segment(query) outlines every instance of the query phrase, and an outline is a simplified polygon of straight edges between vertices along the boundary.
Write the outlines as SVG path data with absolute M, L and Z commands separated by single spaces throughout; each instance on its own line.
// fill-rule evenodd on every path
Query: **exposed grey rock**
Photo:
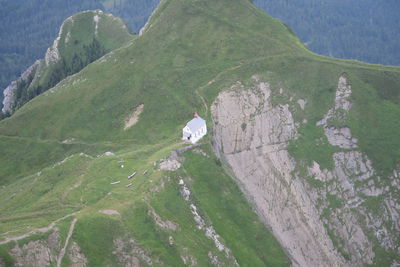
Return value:
M 272 231 L 292 258 L 294 265 L 303 266 L 337 266 L 344 265 L 345 261 L 335 249 L 329 237 L 311 198 L 308 194 L 302 179 L 298 179 L 292 176 L 292 171 L 294 171 L 295 163 L 286 150 L 289 141 L 297 137 L 297 130 L 288 105 L 278 105 L 273 107 L 270 101 L 271 92 L 268 83 L 258 82 L 256 87 L 252 89 L 245 89 L 239 81 L 228 90 L 220 93 L 211 108 L 214 124 L 214 139 L 216 153 L 224 157 L 241 183 L 243 189 L 247 195 L 254 203 L 261 218 L 271 227 Z
M 349 149 L 356 148 L 357 146 L 357 142 L 358 140 L 356 138 L 352 137 L 350 129 L 351 128 L 345 127 L 338 128 L 325 126 L 324 129 L 326 137 L 327 135 L 328 140 L 331 145 L 340 147 L 341 148 Z
M 342 244 L 348 251 L 355 252 L 351 254 L 353 262 L 362 262 L 370 264 L 373 260 L 374 254 L 372 250 L 372 242 L 366 235 L 366 228 L 362 229 L 360 219 L 365 217 L 367 221 L 367 227 L 374 232 L 381 246 L 386 249 L 395 249 L 395 245 L 398 240 L 397 236 L 390 233 L 384 222 L 393 220 L 390 215 L 392 210 L 396 214 L 395 202 L 388 202 L 388 192 L 390 192 L 390 187 L 385 187 L 381 184 L 375 182 L 372 178 L 376 175 L 371 162 L 366 155 L 361 152 L 353 151 L 334 153 L 333 157 L 335 165 L 334 171 L 330 172 L 334 177 L 335 183 L 329 186 L 329 190 L 331 194 L 338 194 L 340 198 L 350 207 L 356 207 L 360 217 L 356 218 L 354 213 L 344 208 L 335 211 L 335 217 L 343 219 L 330 222 L 331 227 L 342 239 L 347 241 Z M 332 118 L 341 120 L 345 119 L 351 107 L 350 97 L 351 95 L 351 87 L 345 77 L 341 76 L 338 83 L 335 100 L 334 108 L 330 109 L 323 120 L 319 121 L 316 125 L 322 125 L 329 142 L 333 145 L 341 148 L 350 149 L 356 148 L 357 139 L 351 136 L 350 128 L 345 127 L 339 128 L 329 127 L 327 121 Z M 362 205 L 365 200 L 359 196 L 360 194 L 366 197 L 382 197 L 385 199 L 381 204 L 386 203 L 386 208 L 382 207 L 380 216 L 372 213 Z M 347 240 L 348 236 L 341 230 L 342 228 L 353 229 L 352 240 Z M 391 230 L 400 232 L 395 223 Z
M 220 236 L 216 232 L 211 222 L 207 222 L 199 213 L 196 205 L 191 202 L 190 195 L 190 191 L 182 179 L 180 179 L 179 184 L 181 188 L 180 191 L 185 200 L 190 203 L 190 208 L 193 218 L 196 223 L 199 230 L 203 230 L 205 232 L 205 236 L 209 238 L 214 241 L 215 246 L 219 251 L 224 252 L 226 257 L 231 265 L 239 266 L 234 256 L 229 248 L 221 242 Z
M 221 266 L 220 262 L 219 261 L 217 256 L 215 255 L 210 251 L 208 252 L 208 256 L 210 260 L 212 265 L 217 266 Z
M 352 137 L 351 130 L 347 127 L 341 127 L 337 128 L 328 125 L 328 121 L 332 119 L 342 121 L 346 118 L 347 114 L 351 107 L 350 97 L 352 92 L 351 90 L 351 86 L 349 85 L 346 77 L 342 75 L 339 79 L 336 92 L 334 107 L 328 111 L 324 118 L 316 124 L 320 126 L 323 126 L 325 134 L 328 140 L 331 145 L 346 149 L 352 149 L 357 147 L 357 139 Z
M 169 158 L 162 160 L 160 163 L 160 169 L 166 171 L 174 171 L 180 168 L 181 167 L 181 163 L 178 160 L 174 159 L 170 159 Z
M 114 239 L 115 250 L 112 252 L 117 256 L 118 262 L 122 265 L 120 266 L 131 267 L 135 267 L 140 266 L 140 262 L 139 259 L 130 253 L 125 251 L 125 247 L 126 245 L 122 239 L 116 239 L 115 241 Z
M 374 234 L 381 247 L 388 250 L 400 251 L 399 242 L 399 200 L 393 196 L 399 187 L 399 171 L 394 171 L 392 176 L 382 179 L 378 176 L 367 156 L 357 149 L 357 139 L 352 136 L 349 128 L 328 126 L 329 119 L 344 121 L 351 106 L 351 87 L 344 76 L 340 76 L 338 83 L 334 106 L 318 124 L 322 126 L 330 144 L 347 150 L 333 154 L 334 166 L 332 170 L 323 169 L 315 160 L 307 169 L 308 176 L 321 182 L 321 187 L 309 184 L 297 171 L 295 160 L 289 156 L 286 148 L 290 140 L 297 138 L 297 128 L 299 124 L 294 122 L 288 105 L 272 106 L 270 102 L 271 92 L 268 85 L 255 78 L 256 86 L 250 89 L 237 82 L 226 91 L 220 93 L 211 107 L 212 115 L 215 124 L 214 131 L 214 147 L 216 154 L 223 158 L 231 167 L 242 189 L 254 204 L 258 213 L 287 251 L 296 266 L 362 266 L 373 263 L 375 255 L 373 248 L 375 241 L 371 239 L 370 233 Z M 379 206 L 372 209 L 365 202 L 371 197 Z M 346 260 L 338 249 L 349 254 Z
M 10 85 L 5 89 L 4 88 L 3 95 L 4 99 L 3 100 L 3 105 L 2 112 L 5 113 L 9 113 L 13 111 L 13 107 L 15 104 L 16 99 L 15 92 L 16 94 L 15 90 L 17 89 L 17 83 L 16 81 L 12 81 Z
M 346 77 L 343 75 L 339 77 L 335 99 L 335 110 L 342 109 L 346 111 L 349 111 L 351 106 L 351 101 L 350 103 L 349 97 L 351 96 L 352 90 L 351 92 L 351 87 L 348 82 Z
M 182 260 L 185 266 L 198 266 L 198 264 L 196 258 L 192 255 L 190 253 L 189 249 L 185 247 L 183 247 L 180 251 L 180 257 Z
M 93 20 L 95 24 L 95 36 L 99 35 L 98 34 L 98 32 L 99 22 L 101 17 L 96 14 L 95 14 L 93 18 Z M 102 11 L 99 12 L 103 13 Z
M 332 173 L 327 170 L 322 170 L 321 171 L 320 166 L 317 162 L 313 161 L 313 165 L 310 167 L 308 167 L 308 171 L 309 175 L 313 177 L 318 180 L 325 182 L 330 180 L 334 178 L 333 177 Z
M 3 105 L 2 112 L 5 113 L 13 113 L 15 108 L 16 102 L 17 101 L 16 96 L 17 83 L 21 81 L 28 81 L 29 76 L 32 75 L 34 76 L 32 82 L 34 82 L 37 77 L 37 75 L 36 75 L 39 71 L 41 61 L 36 59 L 35 63 L 22 73 L 21 77 L 15 81 L 12 81 L 8 87 L 3 91 L 4 98 L 3 99 Z
M 76 242 L 72 242 L 72 243 L 68 250 L 68 254 L 67 254 L 71 263 L 70 264 L 71 267 L 84 267 L 89 266 L 88 261 L 86 257 L 81 251 L 80 247 L 79 246 Z
M 68 138 L 62 141 L 61 143 L 64 144 L 74 144 L 76 141 L 76 139 L 72 137 L 70 138 Z
M 59 251 L 61 249 L 60 238 L 60 234 L 58 230 L 54 230 L 48 237 L 47 242 L 51 250 Z
M 15 245 L 9 252 L 13 258 L 15 262 L 15 266 L 46 266 L 55 265 L 57 260 L 57 256 L 61 248 L 60 240 L 60 236 L 59 232 L 57 228 L 53 228 L 53 231 L 48 235 L 47 239 L 42 239 L 38 240 L 30 241 L 25 244 L 21 246 L 16 242 Z
M 186 201 L 189 201 L 190 197 L 190 191 L 182 179 L 179 180 L 180 190 L 181 194 Z
M 360 152 L 356 151 L 352 151 L 348 152 L 340 152 L 334 153 L 333 157 L 335 166 L 334 173 L 335 177 L 345 191 L 348 197 L 355 197 L 356 193 L 354 185 L 354 181 L 362 181 L 368 179 L 374 175 L 374 171 L 369 160 Z M 349 179 L 351 177 L 354 179 Z
M 61 38 L 65 24 L 68 20 L 69 19 L 65 20 L 60 28 L 58 35 L 54 41 L 53 42 L 52 46 L 49 47 L 46 52 L 45 57 L 45 62 L 46 66 L 49 66 L 51 64 L 57 63 L 61 58 L 58 48 L 59 42 Z
M 114 249 L 113 254 L 117 256 L 118 261 L 122 266 L 131 267 L 141 266 L 140 262 L 142 261 L 148 265 L 153 265 L 153 262 L 149 255 L 149 253 L 135 243 L 133 239 L 126 240 L 121 238 L 118 238 L 114 240 L 115 251 Z
M 36 266 L 40 267 L 45 266 L 49 266 L 56 263 L 57 256 L 51 250 L 46 242 L 41 240 L 31 241 L 21 247 L 17 244 L 10 250 L 10 254 L 11 254 L 15 261 L 15 266 Z
M 149 209 L 148 214 L 152 216 L 156 224 L 160 227 L 164 229 L 172 230 L 173 231 L 177 231 L 177 230 L 179 226 L 178 224 L 168 220 L 163 220 L 154 210 L 150 210 Z
M 328 126 L 328 120 L 333 119 L 344 120 L 351 107 L 351 88 L 344 76 L 339 79 L 334 106 L 318 124 L 323 126 L 330 143 L 347 151 L 333 153 L 334 166 L 332 170 L 322 169 L 315 160 L 307 169 L 309 176 L 322 182 L 322 188 L 313 187 L 295 171 L 296 162 L 289 155 L 286 148 L 290 140 L 297 138 L 296 125 L 287 105 L 272 106 L 269 99 L 271 94 L 268 84 L 256 79 L 256 86 L 250 89 L 237 82 L 226 91 L 220 93 L 211 107 L 212 115 L 215 124 L 214 131 L 214 149 L 232 168 L 233 172 L 240 182 L 241 188 L 254 203 L 259 215 L 271 228 L 273 232 L 291 257 L 294 265 L 305 266 L 360 266 L 373 263 L 375 255 L 373 250 L 374 242 L 368 234 L 372 231 L 381 246 L 386 249 L 397 251 L 399 240 L 399 200 L 391 196 L 393 189 L 384 184 L 373 168 L 371 162 L 365 154 L 356 150 L 357 139 L 351 136 L 351 130 L 346 127 L 337 128 Z M 384 199 L 378 211 L 370 210 L 364 203 L 368 197 Z M 399 184 L 399 171 L 395 171 L 389 180 L 391 186 Z M 332 243 L 334 239 L 340 249 L 348 253 L 347 260 Z M 329 214 L 328 218 L 321 216 L 325 213 Z M 329 236 L 328 231 L 334 234 Z
M 302 99 L 299 99 L 297 102 L 302 110 L 304 110 L 305 106 L 307 103 L 307 101 Z

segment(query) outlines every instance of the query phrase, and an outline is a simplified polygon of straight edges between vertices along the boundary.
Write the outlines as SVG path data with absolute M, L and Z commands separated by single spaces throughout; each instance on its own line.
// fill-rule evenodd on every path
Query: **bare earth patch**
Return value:
M 150 210 L 149 209 L 148 214 L 152 216 L 157 225 L 162 228 L 167 229 L 174 231 L 175 231 L 178 229 L 178 225 L 175 223 L 168 220 L 165 221 L 161 219 L 161 218 L 154 210 Z
M 118 211 L 114 210 L 101 210 L 98 212 L 108 215 L 120 215 L 120 213 Z
M 139 117 L 143 110 L 144 106 L 144 104 L 141 104 L 135 108 L 129 117 L 125 121 L 124 131 L 128 129 L 137 123 L 139 119 Z

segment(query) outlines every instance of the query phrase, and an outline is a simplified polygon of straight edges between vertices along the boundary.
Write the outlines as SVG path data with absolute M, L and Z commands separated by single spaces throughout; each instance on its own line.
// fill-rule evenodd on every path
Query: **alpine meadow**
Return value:
M 400 262 L 400 120 L 400 68 L 325 57 L 311 52 L 286 25 L 255 7 L 250 0 L 162 0 L 138 35 L 130 33 L 121 19 L 99 10 L 77 13 L 63 23 L 58 37 L 36 69 L 19 82 L 19 94 L 27 97 L 18 102 L 17 89 L 9 89 L 12 113 L 0 122 L 0 266 L 397 266 Z M 182 139 L 182 130 L 195 112 L 207 122 L 207 134 L 194 145 Z

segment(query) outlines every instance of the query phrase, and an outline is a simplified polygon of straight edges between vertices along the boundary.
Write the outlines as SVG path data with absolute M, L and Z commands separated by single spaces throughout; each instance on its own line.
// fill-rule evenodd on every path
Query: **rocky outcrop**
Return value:
M 357 147 L 357 138 L 352 137 L 350 128 L 344 126 L 339 128 L 334 126 L 330 126 L 329 123 L 330 120 L 342 122 L 346 119 L 347 114 L 351 107 L 350 97 L 352 92 L 351 87 L 348 83 L 346 77 L 342 75 L 339 80 L 336 92 L 335 100 L 335 104 L 333 108 L 329 110 L 325 117 L 320 121 L 316 124 L 323 126 L 325 134 L 328 140 L 331 145 L 346 149 L 351 149 Z
M 40 240 L 30 241 L 24 245 L 20 245 L 16 244 L 10 251 L 10 255 L 14 258 L 15 262 L 15 266 L 38 266 L 38 267 L 54 265 L 56 264 L 58 252 L 60 249 L 60 239 L 58 231 L 55 231 L 48 236 L 47 240 Z
M 175 159 L 168 158 L 163 160 L 160 163 L 160 169 L 166 171 L 174 171 L 180 168 L 181 167 L 181 163 L 179 161 Z
M 344 263 L 344 259 L 335 251 L 334 247 L 327 234 L 309 195 L 301 179 L 291 176 L 295 166 L 295 162 L 286 150 L 289 140 L 296 138 L 297 132 L 288 104 L 273 107 L 270 101 L 271 93 L 268 83 L 258 81 L 254 88 L 246 89 L 239 81 L 228 90 L 219 94 L 211 109 L 214 122 L 214 135 L 215 149 L 228 162 L 247 195 L 254 203 L 260 216 L 269 226 L 275 235 L 288 252 L 295 265 L 304 266 L 338 266 Z
M 168 220 L 164 220 L 152 209 L 151 208 L 148 212 L 148 214 L 152 217 L 154 221 L 160 228 L 169 230 L 173 231 L 177 231 L 178 227 L 179 227 L 178 224 Z
M 112 50 L 121 46 L 132 37 L 122 20 L 115 17 L 100 10 L 81 12 L 66 19 L 61 26 L 58 34 L 53 43 L 47 50 L 43 59 L 37 61 L 23 73 L 17 81 L 13 81 L 4 91 L 3 109 L 2 110 L 4 114 L 11 114 L 31 99 L 53 87 L 59 82 L 65 78 L 78 72 L 83 68 Z M 88 22 L 82 17 L 89 17 L 93 20 L 93 25 L 84 25 Z M 109 40 L 105 41 L 104 37 L 108 36 Z M 75 38 L 74 43 L 69 41 Z M 97 38 L 100 34 L 102 38 Z M 106 27 L 101 25 L 109 25 Z
M 192 214 L 193 218 L 196 223 L 198 229 L 204 232 L 206 237 L 213 240 L 215 246 L 218 251 L 223 252 L 225 257 L 224 260 L 227 264 L 227 266 L 238 266 L 237 261 L 232 252 L 230 248 L 229 248 L 221 241 L 221 237 L 217 234 L 211 222 L 207 220 L 202 216 L 199 213 L 198 207 L 194 204 L 190 196 L 191 193 L 188 187 L 181 177 L 179 180 L 180 190 L 182 196 L 184 200 L 190 203 L 190 210 Z M 216 262 L 219 262 L 217 256 L 210 257 L 209 255 L 210 260 L 213 265 L 221 266 L 220 264 L 216 264 Z M 212 254 L 211 250 L 208 255 Z
M 328 185 L 325 192 L 319 191 L 318 195 L 323 199 L 334 198 L 336 203 L 339 207 L 332 208 L 332 201 L 327 201 L 319 207 L 321 214 L 329 210 L 331 215 L 324 219 L 328 229 L 338 237 L 337 241 L 349 255 L 351 262 L 359 264 L 366 263 L 371 264 L 375 256 L 373 250 L 374 242 L 386 250 L 399 251 L 399 238 L 398 217 L 391 214 L 398 214 L 399 208 L 399 200 L 393 200 L 393 193 L 399 189 L 384 184 L 383 180 L 393 180 L 393 176 L 382 179 L 373 168 L 370 160 L 365 154 L 357 150 L 357 139 L 352 137 L 350 129 L 346 127 L 327 126 L 327 121 L 331 118 L 343 123 L 352 105 L 350 100 L 351 88 L 346 77 L 342 75 L 339 79 L 334 106 L 317 125 L 323 126 L 325 134 L 332 145 L 346 150 L 342 152 L 333 153 L 334 169 L 330 171 L 326 170 Z M 368 232 L 372 232 L 374 234 L 368 236 Z M 333 131 L 340 134 L 332 134 Z M 373 206 L 370 201 L 375 202 Z
M 136 244 L 133 239 L 125 239 L 119 238 L 114 240 L 114 245 L 115 249 L 113 253 L 117 258 L 120 265 L 123 266 L 131 267 L 142 266 L 141 261 L 146 265 L 153 265 L 153 262 L 149 255 L 149 253 Z
M 321 169 L 319 163 L 315 161 L 302 172 L 302 165 L 287 152 L 288 143 L 299 135 L 291 111 L 291 105 L 300 105 L 302 110 L 308 101 L 291 101 L 287 104 L 272 105 L 269 84 L 261 81 L 254 76 L 254 85 L 251 89 L 238 82 L 219 94 L 211 108 L 214 125 L 213 139 L 215 152 L 228 163 L 246 195 L 254 204 L 259 215 L 270 228 L 292 259 L 294 265 L 303 266 L 360 266 L 373 263 L 375 255 L 373 248 L 377 245 L 387 250 L 399 251 L 399 231 L 398 227 L 399 203 L 393 195 L 393 187 L 387 186 L 377 174 L 367 156 L 357 149 L 357 139 L 353 137 L 349 128 L 339 124 L 344 121 L 351 107 L 351 87 L 344 75 L 339 78 L 334 105 L 315 127 L 324 127 L 324 132 L 330 144 L 344 150 L 331 155 L 335 167 L 331 170 Z M 383 199 L 378 211 L 371 207 L 370 201 Z M 310 179 L 318 182 L 320 186 L 311 185 Z
M 49 47 L 46 52 L 45 57 L 45 63 L 47 67 L 51 64 L 55 63 L 59 61 L 61 57 L 58 49 L 58 45 L 61 38 L 62 28 L 61 26 L 59 33 L 57 37 L 53 42 L 52 46 Z
M 88 261 L 86 257 L 81 251 L 80 247 L 79 246 L 76 242 L 72 242 L 67 254 L 69 259 L 71 263 L 70 264 L 71 267 L 84 267 L 89 266 Z
M 40 64 L 41 60 L 37 60 L 34 64 L 29 67 L 21 76 L 18 80 L 14 81 L 12 81 L 10 85 L 3 91 L 4 98 L 3 99 L 3 105 L 2 112 L 5 114 L 10 114 L 14 112 L 16 102 L 18 85 L 22 83 L 30 84 L 34 82 L 35 81 L 37 77 L 37 73 L 39 72 Z

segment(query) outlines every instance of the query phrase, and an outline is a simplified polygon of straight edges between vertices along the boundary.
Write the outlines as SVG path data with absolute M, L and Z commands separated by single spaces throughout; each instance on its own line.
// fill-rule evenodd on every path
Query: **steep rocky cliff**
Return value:
M 283 89 L 271 91 L 269 83 L 253 75 L 253 86 L 247 88 L 239 81 L 220 93 L 212 106 L 212 113 L 214 128 L 215 151 L 228 163 L 249 199 L 255 204 L 256 210 L 287 250 L 295 265 L 302 266 L 362 266 L 373 263 L 376 247 L 400 253 L 399 240 L 399 187 L 398 170 L 393 170 L 393 175 L 389 177 L 378 177 L 367 156 L 357 148 L 357 139 L 351 135 L 351 130 L 347 127 L 329 126 L 329 120 L 345 116 L 352 106 L 351 99 L 352 91 L 345 74 L 338 78 L 336 95 L 331 108 L 322 120 L 317 123 L 318 127 L 322 127 L 330 145 L 344 149 L 331 155 L 335 165 L 332 170 L 321 169 L 319 163 L 315 161 L 303 171 L 296 158 L 290 155 L 288 148 L 289 143 L 300 135 L 296 129 L 307 120 L 295 122 L 291 110 L 304 107 L 306 100 L 292 98 L 288 103 L 272 105 L 272 99 L 282 93 Z M 371 197 L 379 198 L 383 206 L 378 212 L 367 204 Z M 390 184 L 382 183 L 383 179 L 390 179 Z

